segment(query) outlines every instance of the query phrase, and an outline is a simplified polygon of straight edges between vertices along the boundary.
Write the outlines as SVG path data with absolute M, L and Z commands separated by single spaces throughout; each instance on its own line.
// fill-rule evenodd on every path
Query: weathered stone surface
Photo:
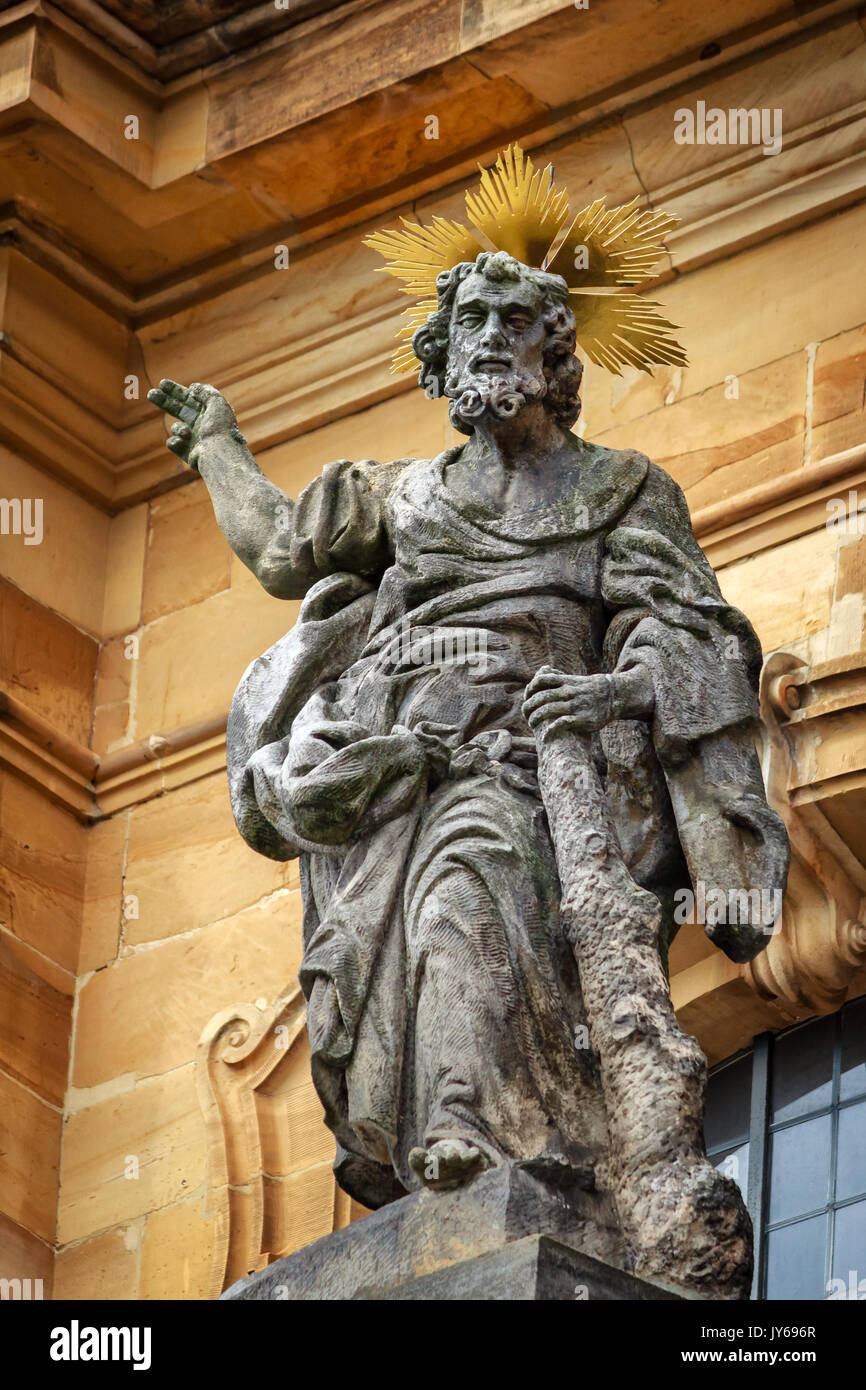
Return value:
M 98 1100 L 68 1117 L 64 1127 L 59 1214 L 57 1232 L 60 1243 L 76 1241 L 182 1199 L 199 1188 L 205 1177 L 205 1147 L 192 1066 L 184 1066 L 164 1076 L 131 1086 L 120 1077 L 116 1094 Z
M 297 971 L 301 956 L 300 894 L 283 892 L 259 907 L 250 908 L 189 935 L 191 929 L 172 922 L 178 933 L 155 947 L 127 955 L 96 971 L 80 989 L 73 1083 L 79 1090 L 97 1086 L 120 1074 L 130 1074 L 142 1078 L 161 1074 L 186 1062 L 193 1055 L 200 1032 L 210 1017 L 239 998 L 274 998 Z
M 769 939 L 750 890 L 785 885 L 788 836 L 766 799 L 753 741 L 760 645 L 744 615 L 727 604 L 693 536 L 682 490 L 643 454 L 590 444 L 574 435 L 582 370 L 572 351 L 581 334 L 564 280 L 497 252 L 445 268 L 436 281 L 438 304 L 411 340 L 427 396 L 447 399 L 450 424 L 470 441 L 432 458 L 330 463 L 295 502 L 258 469 L 226 400 L 214 387 L 162 381 L 149 398 L 175 419 L 167 447 L 201 473 L 233 551 L 274 598 L 303 601 L 294 630 L 248 667 L 233 701 L 226 737 L 231 802 L 238 827 L 252 848 L 278 862 L 300 856 L 305 912 L 301 984 L 306 997 L 313 1077 L 337 1143 L 336 1177 L 349 1196 L 381 1212 L 364 1227 L 385 1231 L 417 1189 L 478 1191 L 517 1161 L 615 1204 L 620 1255 L 642 1274 L 720 1298 L 746 1297 L 751 1278 L 751 1225 L 737 1186 L 706 1161 L 702 1128 L 705 1057 L 676 1022 L 666 976 L 675 889 L 692 883 L 743 896 L 743 912 L 706 919 L 706 932 L 734 963 L 750 961 Z M 775 375 L 793 422 L 755 430 L 768 447 L 801 427 L 783 363 Z M 694 464 L 694 481 L 728 465 L 724 457 Z M 463 1211 L 464 1232 L 497 1227 L 488 1212 L 475 1223 Z M 677 361 L 681 350 L 658 339 L 647 351 Z
M 61 1300 L 83 1300 L 116 1301 L 135 1299 L 138 1295 L 141 1233 L 141 1222 L 123 1226 L 68 1246 L 58 1253 L 55 1266 L 54 1297 Z
M 420 1301 L 664 1301 L 681 1299 L 683 1295 L 623 1272 L 582 1253 L 548 1236 L 532 1235 L 512 1242 L 500 1250 L 458 1262 L 441 1270 L 384 1290 L 361 1289 L 353 1296 L 359 1300 Z
M 516 1165 L 502 1165 L 451 1191 L 423 1191 L 403 1198 L 236 1283 L 222 1297 L 231 1300 L 272 1300 L 351 1299 L 366 1290 L 386 1290 L 500 1248 L 527 1236 L 550 1235 L 605 1263 L 628 1261 L 611 1204 L 598 1193 L 575 1186 L 556 1190 Z

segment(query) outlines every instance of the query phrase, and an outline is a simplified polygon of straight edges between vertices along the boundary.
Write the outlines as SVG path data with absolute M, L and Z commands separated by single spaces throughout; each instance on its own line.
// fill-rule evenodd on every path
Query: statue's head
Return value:
M 525 265 L 504 252 L 484 253 L 473 262 L 461 262 L 437 277 L 438 308 L 414 334 L 412 348 L 422 364 L 420 383 L 430 397 L 448 396 L 451 423 L 467 435 L 486 417 L 490 422 L 512 420 L 529 402 L 540 402 L 562 428 L 569 429 L 580 412 L 579 386 L 583 369 L 575 356 L 575 318 L 568 304 L 568 288 L 563 278 Z

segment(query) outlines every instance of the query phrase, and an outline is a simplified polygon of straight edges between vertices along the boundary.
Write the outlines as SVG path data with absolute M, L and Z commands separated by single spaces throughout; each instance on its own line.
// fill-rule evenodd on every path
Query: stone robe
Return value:
M 571 673 L 613 672 L 643 662 L 656 690 L 653 718 L 610 724 L 594 742 L 621 846 L 631 872 L 663 905 L 662 955 L 672 934 L 671 896 L 692 877 L 714 877 L 706 814 L 739 886 L 768 888 L 784 877 L 784 833 L 766 804 L 753 742 L 760 646 L 744 616 L 726 604 L 693 534 L 681 489 L 642 455 L 580 444 L 573 490 L 551 504 L 514 517 L 456 498 L 444 476 L 455 449 L 431 460 L 329 465 L 301 497 L 277 544 L 298 588 L 309 589 L 296 627 L 248 669 L 234 698 L 228 730 L 229 777 L 236 822 L 252 847 L 279 860 L 300 855 L 304 910 L 304 955 L 300 978 L 307 1000 L 313 1076 L 337 1143 L 337 1179 L 359 1201 L 375 1207 L 419 1185 L 407 1161 L 410 1148 L 454 1135 L 475 1143 L 493 1161 L 563 1159 L 574 1167 L 604 1158 L 606 1124 L 596 1062 L 589 1048 L 577 969 L 559 927 L 559 876 L 537 782 L 534 738 L 521 713 L 525 687 L 543 664 Z M 755 928 L 721 925 L 717 940 L 736 959 L 747 959 L 767 941 Z

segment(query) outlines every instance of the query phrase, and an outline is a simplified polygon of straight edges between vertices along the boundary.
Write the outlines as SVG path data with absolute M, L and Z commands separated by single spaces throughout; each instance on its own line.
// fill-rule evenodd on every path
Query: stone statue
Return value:
M 564 1180 L 591 1167 L 596 1183 L 612 1191 L 639 1270 L 720 1297 L 748 1296 L 751 1228 L 736 1185 L 706 1162 L 702 1133 L 705 1062 L 699 1046 L 676 1027 L 666 979 L 667 948 L 677 928 L 676 893 L 701 883 L 750 906 L 707 923 L 708 935 L 735 961 L 748 961 L 765 946 L 771 926 L 755 908 L 755 891 L 784 888 L 788 851 L 784 828 L 767 804 L 754 745 L 760 648 L 746 617 L 726 603 L 693 534 L 681 488 L 641 453 L 600 448 L 571 433 L 580 408 L 574 317 L 565 280 L 500 252 L 482 252 L 437 276 L 437 303 L 413 336 L 424 388 L 448 398 L 451 422 L 467 441 L 432 460 L 330 462 L 294 503 L 259 471 L 224 397 L 213 386 L 162 381 L 149 399 L 176 418 L 167 445 L 205 479 L 223 535 L 272 596 L 304 599 L 296 626 L 246 671 L 232 705 L 227 738 L 230 787 L 237 824 L 250 846 L 274 859 L 300 858 L 305 917 L 302 972 L 314 1079 L 337 1144 L 336 1177 L 345 1190 L 373 1209 L 420 1188 L 462 1185 L 489 1166 L 531 1162 Z

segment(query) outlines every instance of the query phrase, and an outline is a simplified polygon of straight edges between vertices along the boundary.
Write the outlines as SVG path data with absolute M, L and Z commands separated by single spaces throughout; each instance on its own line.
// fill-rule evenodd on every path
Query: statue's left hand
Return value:
M 588 733 L 601 728 L 612 719 L 612 702 L 611 677 L 606 675 L 569 675 L 544 665 L 526 688 L 523 706 L 523 714 L 534 733 L 565 727 L 577 732 Z
M 534 733 L 565 727 L 580 733 L 591 733 L 604 727 L 615 719 L 641 717 L 651 712 L 653 701 L 652 685 L 647 672 L 641 666 L 612 674 L 577 675 L 560 672 L 544 665 L 526 688 L 523 706 L 523 714 Z

